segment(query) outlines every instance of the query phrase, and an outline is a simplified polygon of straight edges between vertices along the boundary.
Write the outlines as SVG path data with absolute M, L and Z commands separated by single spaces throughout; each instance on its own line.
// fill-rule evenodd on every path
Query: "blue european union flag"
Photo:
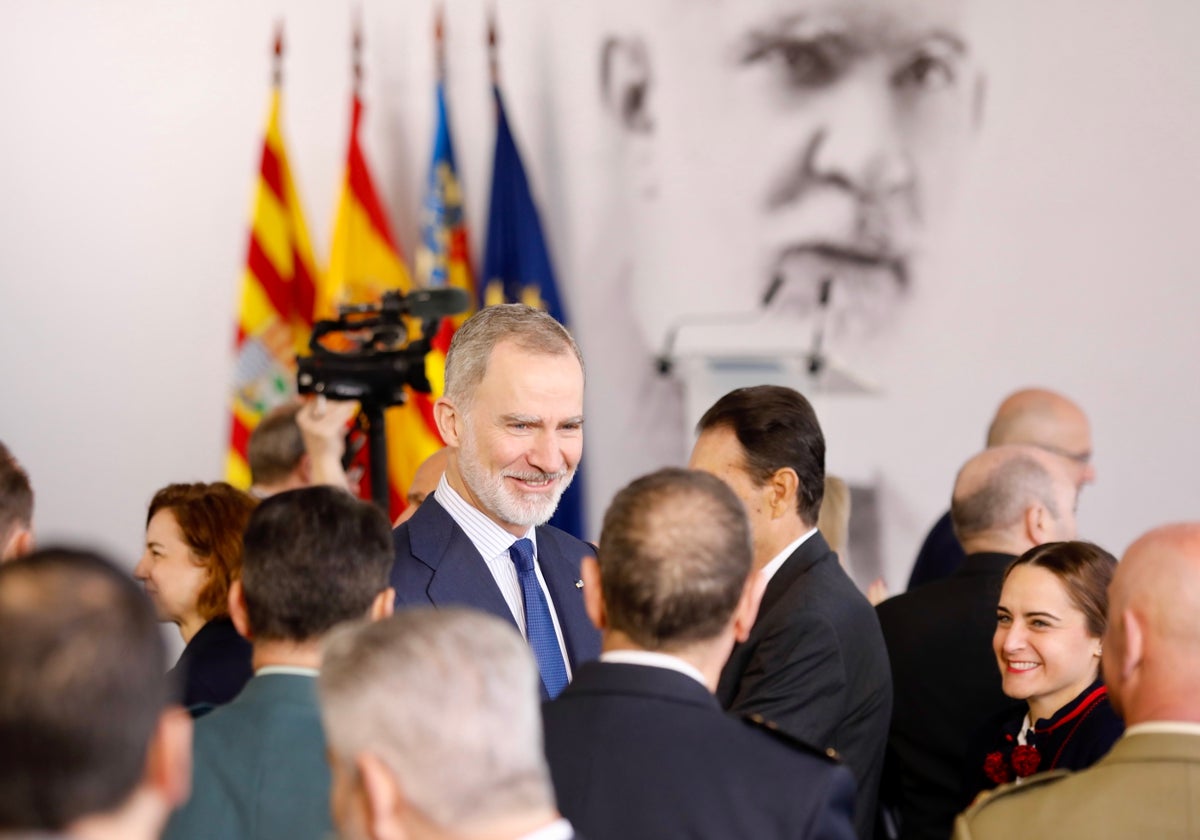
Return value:
M 522 302 L 543 309 L 565 326 L 569 324 L 558 290 L 536 207 L 519 153 L 509 127 L 500 91 L 493 86 L 497 115 L 497 130 L 482 282 L 479 286 L 481 306 L 506 302 Z M 574 482 L 564 495 L 550 523 L 580 538 L 586 537 L 585 526 L 582 471 L 578 469 Z

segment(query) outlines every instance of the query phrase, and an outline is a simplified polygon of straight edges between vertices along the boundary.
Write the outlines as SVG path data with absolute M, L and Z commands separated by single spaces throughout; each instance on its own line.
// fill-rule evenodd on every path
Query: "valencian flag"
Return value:
M 546 311 L 562 324 L 568 324 L 559 294 L 538 213 L 518 150 L 509 127 L 497 78 L 495 25 L 491 22 L 489 40 L 497 124 L 488 224 L 482 276 L 481 306 L 511 302 L 521 302 Z M 577 470 L 575 479 L 561 500 L 550 524 L 582 539 L 585 535 L 582 477 Z
M 411 279 L 391 230 L 386 211 L 375 187 L 360 141 L 363 107 L 359 90 L 361 83 L 361 35 L 356 31 L 354 38 L 354 87 L 348 155 L 332 238 L 330 265 L 319 297 L 321 317 L 334 315 L 340 303 L 377 303 L 386 290 L 411 290 Z M 403 510 L 407 489 L 417 468 L 423 460 L 443 445 L 433 420 L 431 398 L 407 388 L 408 400 L 403 406 L 389 409 L 384 413 L 388 445 L 390 510 L 393 518 Z M 367 475 L 362 486 L 371 486 Z M 370 468 L 364 457 L 363 465 Z
M 421 232 L 415 259 L 415 268 L 418 286 L 434 288 L 451 286 L 463 289 L 474 299 L 474 284 L 471 271 L 462 195 L 449 127 L 444 86 L 444 58 L 442 13 L 439 7 L 436 28 L 436 46 L 438 73 L 435 95 L 436 122 L 432 158 L 422 211 Z M 471 313 L 445 318 L 433 342 L 433 349 L 426 358 L 426 368 L 434 400 L 444 392 L 445 355 L 455 330 Z
M 299 198 L 291 172 L 280 126 L 282 41 L 281 30 L 275 38 L 272 92 L 254 203 L 248 255 L 243 277 L 236 343 L 235 383 L 232 404 L 231 438 L 226 471 L 229 482 L 244 488 L 251 484 L 246 452 L 248 436 L 265 412 L 295 395 L 295 354 L 306 349 L 313 322 L 318 275 Z

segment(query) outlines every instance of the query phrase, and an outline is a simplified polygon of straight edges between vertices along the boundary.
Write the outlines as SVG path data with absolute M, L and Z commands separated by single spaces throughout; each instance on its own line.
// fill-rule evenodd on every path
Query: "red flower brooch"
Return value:
M 1019 745 L 1014 748 L 1012 756 L 1012 765 L 1018 777 L 1024 777 L 1034 774 L 1038 769 L 1040 762 L 1040 755 L 1036 747 L 1032 745 Z
M 1010 781 L 1009 769 L 1002 753 L 997 751 L 988 754 L 985 761 L 984 770 L 988 778 L 995 784 L 1003 784 Z
M 1031 745 L 1017 745 L 1013 750 L 1011 756 L 1011 767 L 1018 779 L 1033 775 L 1037 770 L 1040 763 L 1040 755 L 1036 747 Z M 987 755 L 984 766 L 984 772 L 989 779 L 996 784 L 1003 784 L 1012 780 L 1013 776 L 1010 772 L 1009 763 L 1002 751 L 995 751 Z

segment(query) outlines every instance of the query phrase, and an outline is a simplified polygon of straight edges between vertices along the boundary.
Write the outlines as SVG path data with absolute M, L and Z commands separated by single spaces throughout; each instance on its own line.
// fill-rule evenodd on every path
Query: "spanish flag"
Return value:
M 353 96 L 351 126 L 346 168 L 334 227 L 330 263 L 321 297 L 322 316 L 335 314 L 338 304 L 378 302 L 386 290 L 409 292 L 411 279 L 375 186 L 360 141 L 363 107 L 357 86 L 361 74 L 357 57 L 360 41 L 356 35 L 356 89 Z M 425 459 L 443 445 L 433 419 L 431 397 L 406 388 L 408 400 L 403 406 L 388 409 L 385 414 L 389 472 L 389 508 L 393 518 L 403 510 L 407 490 L 417 468 Z

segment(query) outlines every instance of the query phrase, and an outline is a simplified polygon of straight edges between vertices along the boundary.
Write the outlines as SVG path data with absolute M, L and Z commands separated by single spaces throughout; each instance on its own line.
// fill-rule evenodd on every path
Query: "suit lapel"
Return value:
M 728 707 L 734 699 L 743 674 L 765 629 L 765 617 L 778 605 L 784 601 L 787 594 L 823 557 L 834 554 L 819 531 L 809 538 L 793 552 L 772 577 L 764 592 L 754 625 L 746 642 L 736 644 L 721 674 L 717 694 L 719 700 L 723 706 Z
M 490 571 L 475 546 L 453 519 L 431 496 L 420 507 L 410 522 L 410 543 L 414 557 L 433 570 L 427 593 L 432 603 L 438 607 L 464 605 L 507 618 L 516 627 L 516 622 Z
M 821 559 L 832 552 L 819 530 L 794 551 L 773 576 L 764 593 L 755 624 L 781 601 L 786 593 Z
M 540 526 L 537 530 L 538 561 L 558 617 L 573 672 L 581 663 L 598 657 L 600 649 L 598 632 L 587 616 L 583 603 L 583 593 L 579 583 L 578 568 L 583 557 L 567 557 L 554 531 Z

